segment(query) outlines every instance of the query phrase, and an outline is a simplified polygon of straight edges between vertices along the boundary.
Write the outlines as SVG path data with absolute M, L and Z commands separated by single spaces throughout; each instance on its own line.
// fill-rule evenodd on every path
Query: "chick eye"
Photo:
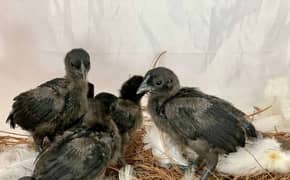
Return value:
M 87 69 L 90 69 L 90 62 L 89 61 L 85 61 L 84 64 Z
M 158 81 L 157 81 L 154 83 L 158 86 L 162 85 L 162 81 L 160 80 Z

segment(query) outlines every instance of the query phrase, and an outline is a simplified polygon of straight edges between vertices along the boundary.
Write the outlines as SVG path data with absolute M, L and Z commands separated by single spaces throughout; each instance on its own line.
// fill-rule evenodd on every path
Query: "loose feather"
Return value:
M 162 132 L 157 128 L 155 124 L 153 124 L 149 126 L 146 126 L 146 133 L 143 140 L 145 145 L 144 149 L 152 149 L 152 151 L 153 155 L 157 158 L 161 166 L 166 167 L 170 165 L 170 164 L 174 164 L 182 166 L 186 166 L 189 164 L 188 163 L 181 154 L 179 147 L 174 143 L 169 136 L 164 133 L 162 136 Z
M 119 180 L 133 180 L 133 167 L 130 165 L 125 165 L 127 166 L 123 167 L 119 170 L 119 174 L 118 177 L 119 175 Z
M 0 153 L 0 163 L 1 161 L 0 168 L 0 179 L 7 180 L 14 180 L 22 177 L 23 176 L 28 176 L 32 174 L 33 168 L 33 163 L 37 154 L 36 152 L 27 146 L 23 145 L 18 145 L 13 147 L 11 147 Z
M 251 144 L 247 144 L 245 148 L 239 148 L 238 152 L 229 154 L 229 155 L 221 158 L 218 164 L 217 169 L 218 171 L 229 174 L 242 176 L 259 173 L 264 173 L 266 170 L 270 172 L 285 173 L 290 173 L 290 151 L 286 151 L 281 148 L 281 144 L 274 139 L 268 138 L 264 139 L 259 139 L 255 141 Z

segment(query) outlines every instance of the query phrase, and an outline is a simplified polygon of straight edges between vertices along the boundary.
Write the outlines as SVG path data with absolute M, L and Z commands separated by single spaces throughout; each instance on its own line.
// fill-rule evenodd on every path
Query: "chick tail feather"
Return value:
M 256 139 L 257 135 L 256 130 L 252 123 L 248 122 L 243 122 L 242 125 L 245 130 L 248 137 L 255 137 Z
M 8 117 L 6 121 L 6 123 L 9 123 L 11 128 L 15 129 L 16 124 L 15 124 L 13 116 L 13 112 L 11 112 Z

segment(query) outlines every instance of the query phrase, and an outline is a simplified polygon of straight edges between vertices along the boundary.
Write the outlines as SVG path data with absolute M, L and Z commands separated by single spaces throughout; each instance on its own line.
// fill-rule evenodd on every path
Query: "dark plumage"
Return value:
M 215 169 L 218 159 L 218 153 L 226 153 L 235 152 L 238 146 L 244 147 L 246 138 L 245 131 L 249 136 L 256 137 L 256 132 L 254 126 L 245 119 L 245 114 L 226 101 L 214 96 L 208 95 L 195 88 L 180 88 L 179 81 L 176 75 L 170 70 L 164 67 L 160 67 L 148 71 L 144 78 L 144 80 L 139 89 L 138 93 L 150 92 L 148 104 L 148 110 L 158 128 L 172 137 L 184 152 L 185 156 L 189 159 L 191 153 L 186 150 L 188 148 L 196 152 L 200 157 L 194 162 L 198 167 L 201 162 L 205 160 L 207 168 L 201 179 L 207 179 L 210 172 Z
M 135 75 L 126 81 L 122 86 L 120 92 L 120 96 L 117 101 L 114 102 L 110 108 L 110 109 L 113 119 L 116 123 L 119 129 L 121 134 L 124 133 L 128 133 L 129 135 L 134 132 L 141 126 L 142 122 L 142 113 L 141 108 L 140 101 L 144 94 L 137 94 L 137 91 L 143 80 L 143 78 L 144 77 Z
M 120 137 L 117 128 L 111 119 L 103 114 L 100 114 L 98 102 L 91 101 L 89 107 L 89 112 L 84 116 L 82 125 L 73 127 L 69 130 L 65 131 L 62 136 L 58 136 L 54 142 L 50 146 L 40 153 L 36 161 L 33 173 L 33 178 L 36 180 L 51 180 L 55 179 L 60 180 L 83 180 L 104 179 L 104 173 L 106 168 L 118 158 L 120 150 Z
M 129 100 L 135 103 L 135 104 L 139 104 L 141 99 L 144 95 L 144 93 L 138 94 L 137 95 L 137 91 L 143 80 L 143 76 L 135 75 L 134 75 L 125 82 L 123 84 L 121 87 L 120 94 L 120 98 L 122 99 Z
M 135 132 L 142 124 L 142 112 L 140 104 L 141 99 L 144 94 L 137 94 L 137 90 L 142 82 L 144 77 L 135 75 L 126 81 L 122 86 L 120 92 L 120 96 L 119 98 L 109 93 L 102 93 L 98 94 L 95 98 L 96 99 L 103 103 L 105 111 L 109 111 L 109 112 L 117 126 L 121 135 L 122 140 L 121 159 L 122 163 L 125 163 L 124 156 L 125 151 L 129 141 L 131 134 Z
M 88 83 L 88 89 L 87 98 L 92 98 L 93 100 L 94 96 L 94 84 L 93 84 L 89 82 Z
M 15 97 L 11 113 L 10 113 L 6 122 L 13 128 L 18 125 L 25 130 L 31 132 L 36 143 L 40 147 L 42 146 L 43 140 L 46 135 L 51 141 L 57 133 L 61 133 L 75 123 L 87 112 L 88 104 L 87 100 L 88 90 L 88 83 L 86 80 L 87 74 L 90 68 L 90 58 L 88 53 L 82 49 L 74 49 L 67 53 L 64 61 L 65 63 L 66 76 L 63 78 L 58 78 L 48 81 L 33 89 L 22 93 Z
M 103 112 L 104 113 L 108 115 L 110 115 L 110 108 L 112 104 L 118 100 L 118 99 L 119 98 L 114 95 L 110 93 L 104 92 L 102 92 L 98 94 L 94 97 L 94 99 L 102 104 L 102 107 L 101 108 Z

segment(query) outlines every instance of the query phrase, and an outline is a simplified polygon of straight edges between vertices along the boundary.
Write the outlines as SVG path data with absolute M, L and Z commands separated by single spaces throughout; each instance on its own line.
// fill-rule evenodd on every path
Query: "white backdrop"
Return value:
M 144 74 L 150 66 L 152 59 L 163 50 L 169 51 L 162 59 L 162 65 L 172 68 L 179 76 L 183 85 L 198 86 L 207 92 L 226 98 L 245 110 L 255 104 L 262 94 L 266 80 L 274 76 L 289 75 L 290 51 L 289 42 L 290 30 L 289 8 L 290 0 L 219 0 L 120 0 L 0 0 L 0 89 L 1 97 L 0 106 L 1 130 L 9 127 L 3 124 L 10 110 L 13 97 L 20 92 L 34 87 L 42 82 L 64 74 L 63 56 L 70 48 L 79 47 L 87 49 L 91 55 L 92 68 L 88 79 L 95 84 L 96 92 L 105 90 L 116 92 L 124 80 L 131 74 Z

